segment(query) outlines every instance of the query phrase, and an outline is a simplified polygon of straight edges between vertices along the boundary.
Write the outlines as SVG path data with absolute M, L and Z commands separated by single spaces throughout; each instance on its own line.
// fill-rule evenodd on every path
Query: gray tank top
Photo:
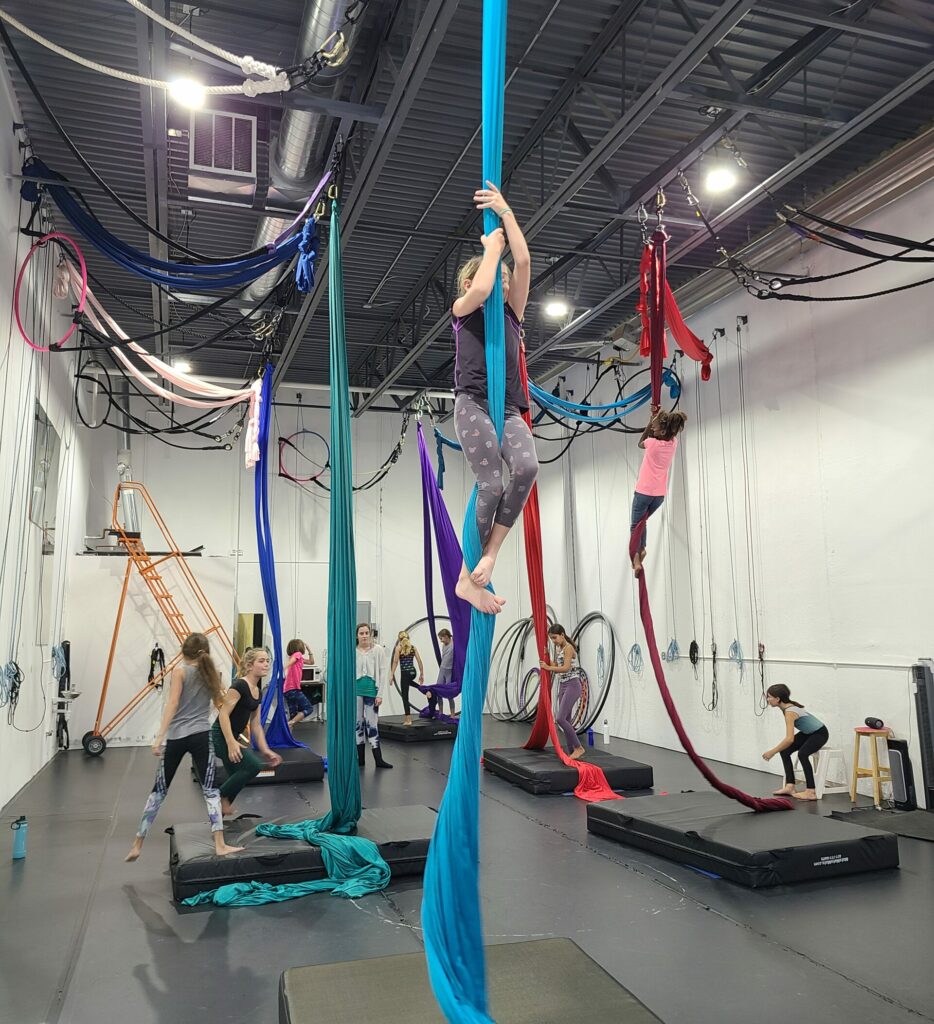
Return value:
M 183 665 L 184 676 L 181 694 L 178 707 L 167 732 L 167 739 L 178 739 L 209 730 L 212 705 L 211 696 L 200 670 L 197 665 Z
M 573 678 L 579 677 L 580 671 L 576 652 L 572 656 L 570 666 L 566 672 L 557 672 L 553 674 L 553 682 L 562 683 Z

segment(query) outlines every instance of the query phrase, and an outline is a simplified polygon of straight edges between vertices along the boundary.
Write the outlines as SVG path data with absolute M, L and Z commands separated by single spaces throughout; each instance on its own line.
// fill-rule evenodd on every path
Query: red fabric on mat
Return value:
M 526 749 L 544 749 L 546 741 L 550 738 L 556 754 L 563 764 L 577 768 L 579 780 L 574 792 L 578 798 L 590 802 L 622 798 L 611 789 L 602 770 L 597 766 L 582 760 L 573 760 L 564 752 L 554 721 L 551 697 L 551 673 L 541 669 L 538 707 L 530 738 L 524 745 Z M 540 510 L 536 483 L 533 487 L 523 513 L 523 526 L 526 560 L 537 651 L 540 657 L 547 651 L 547 614 L 544 584 Z M 524 349 L 521 345 L 519 365 L 523 389 L 528 400 L 528 378 Z M 522 417 L 531 431 L 532 425 L 530 412 L 526 411 Z

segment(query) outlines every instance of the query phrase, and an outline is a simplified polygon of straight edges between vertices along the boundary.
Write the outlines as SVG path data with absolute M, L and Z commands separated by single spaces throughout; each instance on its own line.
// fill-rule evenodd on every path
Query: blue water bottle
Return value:
M 28 824 L 26 817 L 22 815 L 9 826 L 14 830 L 14 836 L 12 857 L 14 860 L 25 859 L 27 842 Z
M 592 727 L 587 729 L 588 746 L 593 747 L 594 745 L 594 731 Z

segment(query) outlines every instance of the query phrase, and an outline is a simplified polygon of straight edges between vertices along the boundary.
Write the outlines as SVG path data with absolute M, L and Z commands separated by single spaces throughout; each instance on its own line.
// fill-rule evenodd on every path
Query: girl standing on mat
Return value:
M 424 685 L 424 667 L 420 654 L 406 631 L 400 631 L 393 655 L 391 670 L 391 675 L 394 680 L 397 669 L 400 673 L 400 690 L 402 698 L 404 711 L 404 726 L 412 726 L 411 706 L 409 699 L 409 689 L 416 679 L 415 663 L 418 665 L 418 685 Z
M 643 517 L 649 518 L 663 503 L 667 489 L 668 472 L 678 445 L 677 435 L 683 430 L 687 417 L 683 412 L 658 410 L 649 421 L 638 443 L 645 452 L 636 484 L 631 513 L 631 531 Z M 632 562 L 634 573 L 637 577 L 641 572 L 646 553 L 645 543 L 647 534 L 647 525 L 642 528 L 640 540 Z
M 359 766 L 365 766 L 365 742 L 369 741 L 377 769 L 394 767 L 382 758 L 378 727 L 378 709 L 382 702 L 381 691 L 389 682 L 388 660 L 385 648 L 374 642 L 370 624 L 362 623 L 356 627 L 356 688 L 357 704 L 356 727 L 356 743 Z
M 553 673 L 553 680 L 558 683 L 558 695 L 555 723 L 563 731 L 568 748 L 568 756 L 573 759 L 579 759 L 585 753 L 571 719 L 573 709 L 582 696 L 582 682 L 577 661 L 577 650 L 567 636 L 563 626 L 556 623 L 549 628 L 548 637 L 555 648 L 556 655 L 554 665 L 543 658 L 540 662 L 540 667 Z
M 268 767 L 274 768 L 283 762 L 281 756 L 270 749 L 267 743 L 261 718 L 261 681 L 271 670 L 271 657 L 264 648 L 253 648 L 246 651 L 240 663 L 241 677 L 234 680 L 227 692 L 212 730 L 213 742 L 227 772 L 227 778 L 220 789 L 223 812 L 227 816 L 233 812 L 233 801 L 242 789 L 263 769 L 263 760 Z M 241 746 L 239 738 L 249 723 L 250 737 L 255 744 L 260 756 L 249 746 Z
M 786 728 L 785 738 L 773 748 L 763 753 L 762 758 L 768 762 L 776 753 L 780 754 L 784 768 L 786 785 L 775 791 L 775 795 L 789 795 L 801 800 L 817 801 L 814 776 L 809 757 L 826 744 L 829 738 L 829 733 L 825 725 L 812 714 L 806 711 L 803 705 L 791 699 L 789 687 L 783 684 L 774 684 L 767 689 L 766 698 L 769 706 L 781 708 L 784 716 Z M 797 792 L 795 788 L 795 779 L 791 756 L 796 751 L 798 759 L 805 777 L 805 790 Z
M 314 713 L 314 707 L 301 688 L 302 676 L 306 655 L 309 659 L 310 665 L 314 663 L 306 644 L 301 639 L 293 639 L 287 644 L 286 652 L 289 659 L 283 688 L 283 692 L 288 709 L 290 728 L 308 718 Z
M 210 656 L 209 642 L 204 634 L 188 635 L 182 646 L 182 662 L 172 671 L 169 692 L 158 733 L 152 744 L 152 751 L 160 760 L 155 782 L 144 809 L 135 841 L 125 859 L 129 862 L 136 861 L 179 766 L 186 753 L 190 754 L 203 791 L 217 856 L 238 852 L 243 848 L 227 846 L 224 836 L 220 794 L 214 784 L 214 753 L 210 723 L 212 707 L 223 699 L 223 688 L 219 674 Z
M 532 435 L 519 413 L 529 410 L 518 372 L 523 320 L 529 292 L 531 271 L 530 254 L 521 229 L 499 190 L 489 183 L 474 194 L 478 210 L 493 209 L 504 225 L 481 238 L 484 253 L 467 261 L 458 272 L 459 295 L 452 308 L 456 352 L 454 378 L 455 406 L 454 427 L 465 457 L 478 483 L 477 521 L 483 553 L 472 573 L 463 565 L 455 593 L 485 614 L 499 613 L 505 601 L 487 590 L 500 548 L 527 501 L 538 473 L 538 463 Z M 484 302 L 493 291 L 497 272 L 502 275 L 505 312 L 506 407 L 502 444 L 498 441 L 487 403 Z M 515 262 L 513 273 L 500 261 L 507 239 Z M 510 479 L 504 485 L 504 471 Z

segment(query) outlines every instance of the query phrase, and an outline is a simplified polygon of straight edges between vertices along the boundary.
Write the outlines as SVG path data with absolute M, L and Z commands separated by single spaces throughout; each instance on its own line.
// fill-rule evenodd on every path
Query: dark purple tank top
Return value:
M 454 377 L 454 394 L 465 393 L 486 403 L 487 398 L 487 382 L 483 306 L 465 317 L 453 317 L 453 327 L 456 349 Z M 529 408 L 522 388 L 519 370 L 519 358 L 521 331 L 521 323 L 512 308 L 505 304 L 505 339 L 506 405 L 525 413 Z

